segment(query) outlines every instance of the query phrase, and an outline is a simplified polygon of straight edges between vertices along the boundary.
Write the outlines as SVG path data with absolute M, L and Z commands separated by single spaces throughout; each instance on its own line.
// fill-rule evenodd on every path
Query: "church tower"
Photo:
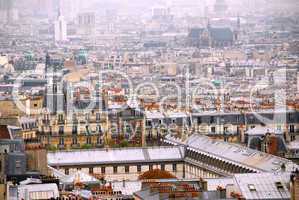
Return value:
M 236 28 L 234 32 L 234 40 L 237 41 L 240 39 L 241 29 L 241 22 L 239 14 L 237 18 L 237 23 Z
M 46 56 L 45 63 L 45 67 L 46 79 L 47 83 L 44 98 L 44 107 L 51 113 L 63 112 L 64 108 L 65 100 L 63 90 L 63 84 L 61 80 L 61 78 L 55 66 L 53 66 L 49 53 L 47 53 Z

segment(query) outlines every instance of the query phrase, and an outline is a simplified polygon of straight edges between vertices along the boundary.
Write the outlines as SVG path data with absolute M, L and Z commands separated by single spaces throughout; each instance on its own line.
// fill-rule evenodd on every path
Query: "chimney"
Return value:
M 291 174 L 291 185 L 290 190 L 291 196 L 291 200 L 298 200 L 299 198 L 299 171 L 297 168 L 296 171 Z
M 222 186 L 218 186 L 217 189 L 217 190 L 219 193 L 219 198 L 221 199 L 225 199 L 226 197 L 226 189 L 221 187 Z

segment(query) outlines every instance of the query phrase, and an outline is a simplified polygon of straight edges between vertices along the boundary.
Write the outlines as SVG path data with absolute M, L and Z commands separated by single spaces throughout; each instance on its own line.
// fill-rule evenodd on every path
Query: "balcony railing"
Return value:
M 58 144 L 57 147 L 57 148 L 61 150 L 66 149 L 66 145 L 62 144 Z

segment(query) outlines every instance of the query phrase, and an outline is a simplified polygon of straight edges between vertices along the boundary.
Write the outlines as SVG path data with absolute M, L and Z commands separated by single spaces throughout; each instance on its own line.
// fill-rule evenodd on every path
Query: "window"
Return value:
M 96 120 L 99 121 L 100 119 L 100 113 L 96 113 Z
M 177 171 L 177 166 L 178 165 L 174 164 L 172 165 L 172 169 L 174 172 Z
M 141 165 L 137 165 L 137 172 L 141 172 Z
M 216 132 L 216 128 L 215 127 L 211 127 L 211 133 L 215 133 Z
M 213 116 L 210 117 L 210 121 L 211 125 L 213 123 L 215 123 L 215 117 Z
M 117 173 L 117 166 L 113 166 L 113 173 Z
M 151 163 L 149 166 L 149 170 L 153 170 L 153 165 Z
M 152 126 L 152 121 L 151 120 L 147 120 L 146 122 L 146 126 Z
M 89 173 L 92 174 L 93 174 L 93 167 L 90 167 L 89 169 Z
M 35 103 L 34 106 L 35 107 L 39 106 Z
M 161 170 L 165 171 L 165 164 L 161 164 Z
M 102 140 L 101 137 L 97 137 L 97 144 L 102 144 Z
M 72 120 L 74 124 L 77 124 L 78 122 L 76 114 L 73 114 L 72 116 Z
M 77 134 L 78 130 L 78 127 L 77 126 L 73 126 L 72 129 L 72 134 Z
M 86 139 L 86 143 L 89 144 L 91 144 L 91 137 L 87 137 Z
M 69 169 L 67 168 L 65 168 L 65 174 L 68 175 L 69 175 Z
M 89 129 L 89 126 L 87 124 L 85 128 L 86 128 L 86 134 L 90 134 L 91 133 Z
M 73 137 L 72 140 L 72 144 L 76 145 L 77 143 L 77 137 Z
M 276 182 L 275 184 L 277 189 L 279 190 L 283 190 L 284 188 L 282 182 Z
M 59 133 L 60 135 L 64 134 L 64 126 L 60 126 L 59 129 Z
M 240 117 L 242 116 L 238 115 L 236 117 L 237 124 L 238 123 L 240 122 Z
M 202 123 L 202 121 L 201 117 L 198 117 L 197 119 L 197 123 L 200 124 Z
M 125 166 L 125 173 L 129 173 L 129 166 Z
M 21 168 L 21 161 L 19 160 L 18 159 L 15 163 L 15 167 L 17 168 Z
M 104 174 L 105 174 L 105 167 L 101 167 L 101 173 Z
M 102 133 L 101 125 L 97 125 L 96 128 L 96 132 L 98 133 Z
M 237 126 L 237 133 L 239 136 L 240 132 L 240 128 L 241 127 Z
M 224 133 L 226 133 L 228 132 L 228 127 L 224 127 L 224 131 L 223 129 Z
M 64 115 L 60 114 L 59 113 L 58 118 L 59 123 L 63 123 L 64 121 L 63 116 Z
M 290 125 L 289 129 L 290 131 L 290 133 L 294 133 L 295 131 L 294 125 Z
M 90 118 L 89 113 L 86 113 L 85 118 L 88 123 L 90 120 Z
M 59 139 L 59 145 L 64 145 L 64 139 L 65 138 L 61 137 Z
M 35 191 L 33 192 L 29 192 L 29 197 L 28 199 L 36 200 L 39 199 L 52 199 L 50 198 L 54 196 L 54 192 L 52 191 Z

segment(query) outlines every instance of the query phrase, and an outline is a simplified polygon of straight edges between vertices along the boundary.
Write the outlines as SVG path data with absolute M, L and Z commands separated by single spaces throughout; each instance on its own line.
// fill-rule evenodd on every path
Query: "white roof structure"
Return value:
M 281 130 L 275 129 L 271 127 L 254 127 L 256 128 L 249 129 L 246 133 L 249 135 L 266 135 L 267 133 L 271 133 L 278 134 L 282 135 L 284 133 Z
M 145 111 L 146 120 L 147 119 L 162 119 L 166 117 L 164 116 L 163 113 L 156 111 Z
M 288 149 L 296 150 L 299 149 L 299 140 L 295 140 L 291 142 L 287 145 Z
M 55 199 L 59 197 L 59 193 L 57 185 L 55 183 L 52 183 L 48 184 L 40 184 L 22 185 L 18 186 L 18 199 L 48 199 L 55 198 Z
M 35 123 L 37 120 L 36 119 L 32 117 L 23 116 L 19 118 L 19 122 L 20 124 L 25 123 Z
M 167 117 L 172 118 L 187 118 L 188 117 L 187 113 L 183 112 L 169 112 L 165 115 L 167 115 Z
M 126 182 L 120 181 L 116 181 L 111 183 L 114 191 L 121 191 L 123 195 L 132 195 L 133 193 L 138 191 L 141 190 L 142 186 L 142 182 L 138 180 L 134 181 L 124 181 Z
M 223 178 L 211 178 L 205 179 L 207 182 L 207 187 L 208 191 L 216 191 L 219 186 L 223 188 L 226 188 L 227 185 L 235 185 L 236 183 L 233 177 L 227 177 Z
M 263 200 L 269 199 L 286 200 L 291 198 L 291 196 L 287 186 L 290 180 L 290 173 L 276 173 L 278 174 L 270 173 L 251 173 L 247 174 L 238 174 L 234 175 L 235 180 L 238 187 L 241 192 L 242 196 L 246 199 L 256 200 L 261 199 L 265 199 Z
M 72 184 L 77 181 L 77 182 L 86 183 L 91 183 L 95 182 L 93 183 L 99 182 L 99 180 L 90 175 L 85 173 L 81 171 L 77 171 L 73 174 L 64 176 L 61 180 L 62 183 L 67 184 Z
M 261 199 L 265 199 L 263 200 L 270 199 L 275 199 L 279 200 L 290 199 L 290 194 L 288 189 L 288 185 L 290 180 L 290 173 L 248 173 L 246 174 L 237 174 L 233 175 L 233 177 L 205 179 L 207 182 L 208 187 L 208 191 L 216 191 L 219 186 L 223 188 L 229 188 L 229 190 L 234 192 L 239 193 L 246 199 L 256 200 Z
M 150 147 L 146 148 L 140 148 L 106 149 L 82 150 L 69 151 L 49 152 L 47 155 L 48 161 L 48 165 L 52 166 L 52 167 L 90 164 L 107 164 L 130 163 L 137 163 L 165 161 L 169 160 L 174 161 L 183 161 L 184 155 L 184 151 L 183 147 Z

